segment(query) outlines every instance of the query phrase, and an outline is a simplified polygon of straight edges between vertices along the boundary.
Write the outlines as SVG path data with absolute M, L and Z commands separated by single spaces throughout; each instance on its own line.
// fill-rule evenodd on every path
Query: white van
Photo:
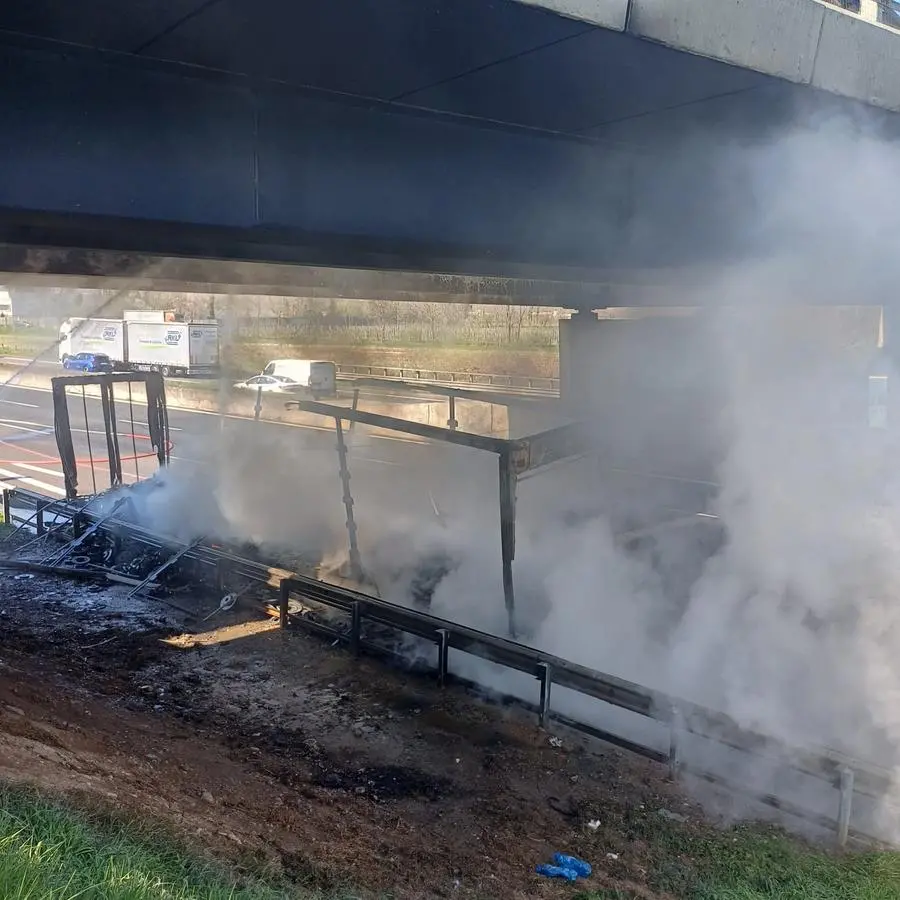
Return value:
M 7 289 L 0 287 L 0 324 L 7 325 L 11 324 L 13 315 L 12 302 L 10 295 Z
M 314 398 L 327 397 L 332 397 L 336 395 L 336 367 L 335 362 L 292 359 L 277 359 L 271 361 L 266 365 L 261 374 L 270 376 L 283 377 L 295 382 L 308 389 Z

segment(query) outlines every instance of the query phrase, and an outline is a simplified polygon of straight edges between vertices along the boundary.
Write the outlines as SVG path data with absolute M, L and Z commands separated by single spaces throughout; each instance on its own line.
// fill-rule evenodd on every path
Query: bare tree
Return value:
M 524 321 L 529 309 L 524 306 L 515 306 L 509 303 L 505 308 L 505 314 L 507 338 L 508 343 L 520 342 L 521 338 L 521 333 Z
M 376 300 L 369 302 L 369 306 L 376 324 L 380 331 L 381 340 L 384 344 L 388 339 L 388 332 L 390 325 L 398 323 L 398 308 L 400 304 L 395 301 Z

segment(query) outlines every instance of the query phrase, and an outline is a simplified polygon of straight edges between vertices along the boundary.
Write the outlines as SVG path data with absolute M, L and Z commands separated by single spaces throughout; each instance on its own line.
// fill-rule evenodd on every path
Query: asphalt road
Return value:
M 342 497 L 335 434 L 332 428 L 259 421 L 209 412 L 169 409 L 172 470 L 206 473 L 213 464 L 226 472 L 222 479 L 238 480 L 287 497 L 304 482 L 328 481 L 325 497 L 339 505 Z M 358 506 L 408 510 L 427 515 L 452 506 L 462 514 L 466 497 L 485 496 L 496 504 L 497 488 L 496 459 L 489 453 L 398 436 L 380 436 L 360 427 L 347 435 L 353 492 Z M 57 498 L 65 495 L 54 430 L 54 415 L 49 390 L 8 385 L 0 388 L 0 487 L 20 485 Z M 69 398 L 70 420 L 78 465 L 79 493 L 90 494 L 110 486 L 102 408 L 98 398 L 76 396 L 73 391 Z M 151 477 L 159 468 L 149 441 L 145 406 L 117 399 L 118 436 L 125 484 Z
M 433 394 L 425 390 L 413 389 L 405 391 L 390 385 L 381 386 L 367 384 L 358 386 L 361 401 L 381 403 L 418 401 L 442 401 L 446 403 L 446 397 L 441 394 Z M 35 360 L 17 357 L 0 357 L 0 365 L 13 368 L 30 365 L 34 371 L 50 377 L 64 373 L 62 367 L 54 360 L 39 359 Z M 509 394 L 509 390 L 480 385 L 459 385 L 460 389 L 476 390 L 483 393 L 494 394 L 501 398 Z M 342 395 L 351 396 L 354 389 L 353 379 L 339 378 L 338 389 Z M 203 387 L 204 381 L 197 379 L 166 379 L 175 384 L 182 384 L 194 387 Z M 237 378 L 228 385 L 237 383 Z M 252 396 L 252 392 L 248 391 L 247 395 Z

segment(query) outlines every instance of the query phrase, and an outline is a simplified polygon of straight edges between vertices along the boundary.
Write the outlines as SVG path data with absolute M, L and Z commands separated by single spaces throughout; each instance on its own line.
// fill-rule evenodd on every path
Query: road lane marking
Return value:
M 15 483 L 9 487 L 15 487 L 16 483 L 23 483 L 37 488 L 46 492 L 60 496 L 65 496 L 65 491 L 57 486 L 43 481 L 31 478 L 27 476 L 23 476 L 16 472 L 8 469 L 0 468 L 0 478 L 10 480 Z
M 60 478 L 64 477 L 63 472 L 23 462 L 8 463 L 17 467 L 15 468 L 23 469 L 34 472 L 38 474 Z
M 169 406 L 168 411 L 170 416 L 183 415 L 197 415 L 248 423 L 270 427 L 279 427 L 303 429 L 323 433 L 334 433 L 334 427 L 306 423 L 280 422 L 263 419 L 259 422 L 255 422 L 252 417 L 228 413 L 221 413 L 216 411 L 184 408 Z M 420 438 L 401 437 L 388 434 L 367 434 L 368 439 L 402 443 L 411 446 L 427 447 L 431 443 L 428 439 Z M 9 384 L 1 387 L 44 393 L 52 393 L 50 388 L 31 387 L 13 384 Z M 146 401 L 134 400 L 134 405 L 147 406 Z M 184 430 L 170 425 L 170 431 Z M 89 400 L 100 401 L 99 397 L 88 397 Z
M 0 399 L 0 403 L 4 403 L 10 405 L 39 409 L 41 407 L 37 404 L 28 403 L 19 401 L 8 400 L 4 399 Z

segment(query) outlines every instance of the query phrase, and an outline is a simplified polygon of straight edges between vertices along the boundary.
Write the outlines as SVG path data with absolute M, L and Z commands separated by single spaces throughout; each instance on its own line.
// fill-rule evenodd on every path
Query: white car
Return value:
M 234 384 L 235 389 L 248 390 L 256 392 L 260 390 L 264 392 L 291 392 L 300 389 L 301 385 L 297 382 L 283 376 L 261 375 L 257 375 L 240 382 Z

